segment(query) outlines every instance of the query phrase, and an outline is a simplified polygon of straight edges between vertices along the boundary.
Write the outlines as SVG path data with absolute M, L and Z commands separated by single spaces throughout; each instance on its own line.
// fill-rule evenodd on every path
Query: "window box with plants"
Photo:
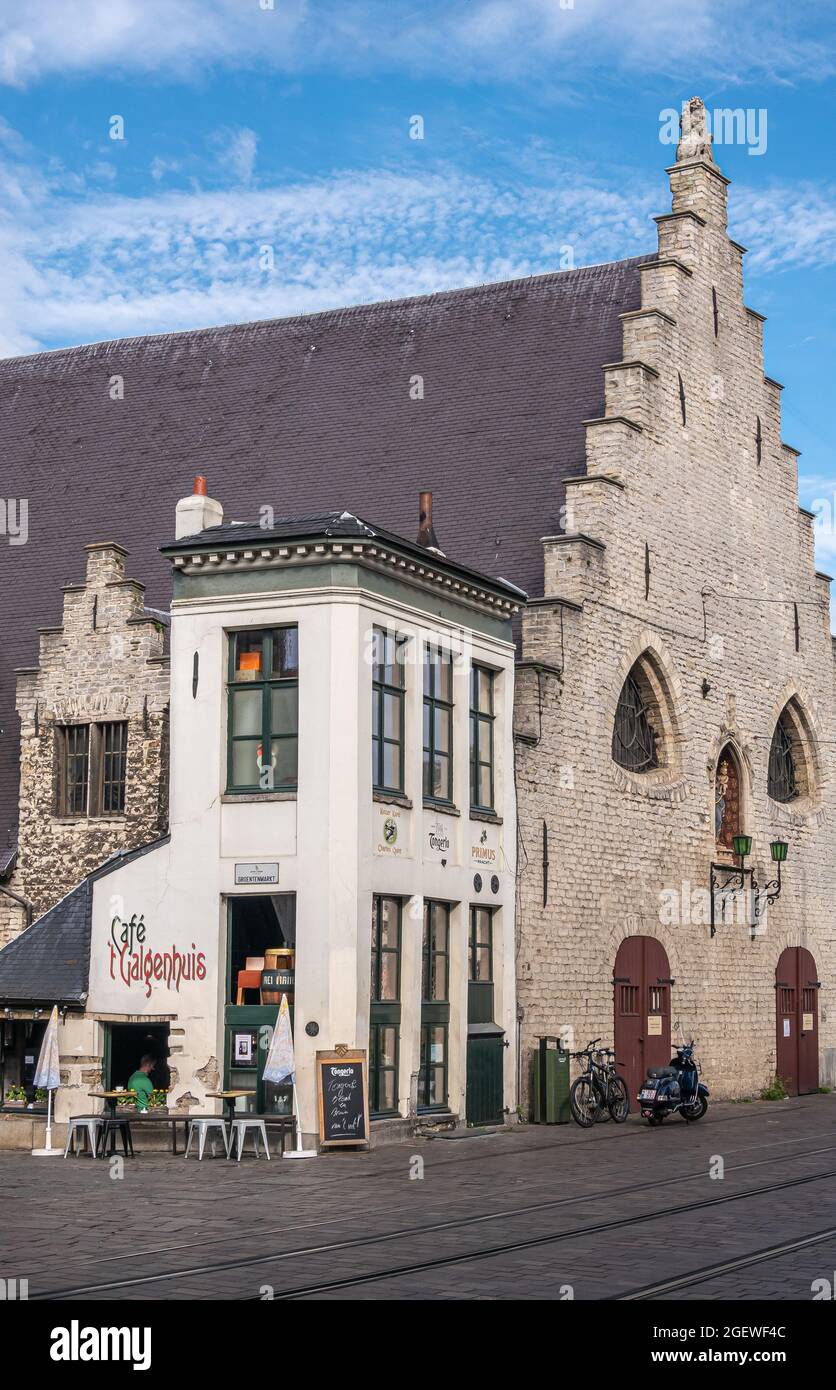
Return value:
M 22 1110 L 26 1108 L 26 1094 L 25 1089 L 21 1086 L 11 1085 L 6 1088 L 3 1098 L 3 1108 L 7 1109 Z

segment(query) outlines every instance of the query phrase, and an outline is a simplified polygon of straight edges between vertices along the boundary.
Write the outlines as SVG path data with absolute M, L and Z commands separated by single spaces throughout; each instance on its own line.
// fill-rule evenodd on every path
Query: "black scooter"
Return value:
M 701 1119 L 707 1113 L 709 1091 L 699 1080 L 699 1067 L 693 1055 L 694 1045 L 693 1039 L 689 1044 L 679 1047 L 669 1066 L 664 1068 L 648 1068 L 647 1079 L 643 1082 L 638 1098 L 641 1113 L 651 1126 L 661 1125 L 668 1115 L 679 1112 L 687 1122 Z

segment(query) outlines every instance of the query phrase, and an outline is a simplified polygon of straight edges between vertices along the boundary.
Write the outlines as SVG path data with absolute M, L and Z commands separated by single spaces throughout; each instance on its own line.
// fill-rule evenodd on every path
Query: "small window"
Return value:
M 471 809 L 494 813 L 494 706 L 495 672 L 474 664 L 471 675 L 470 741 L 470 799 Z
M 450 653 L 429 647 L 425 649 L 424 671 L 423 722 L 423 798 L 429 800 L 451 803 L 453 795 L 453 778 L 452 741 L 453 735 L 452 658 Z
M 493 983 L 493 971 L 492 910 L 475 906 L 470 909 L 469 976 L 470 982 Z
M 405 685 L 404 673 L 406 640 L 384 629 L 375 628 L 373 654 L 372 735 L 372 774 L 374 791 L 404 794 L 404 707 Z
M 124 814 L 126 803 L 128 724 L 122 720 L 100 724 L 86 724 L 60 727 L 57 731 L 57 784 L 56 813 L 61 816 L 97 818 Z
M 450 909 L 447 904 L 426 900 L 424 907 L 424 923 L 422 961 L 422 1000 L 426 1002 L 446 1002 L 448 998 L 449 960 L 449 935 Z
M 292 791 L 297 787 L 298 749 L 298 630 L 295 626 L 265 630 L 231 633 L 229 639 L 228 716 L 228 760 L 227 789 L 232 792 L 267 792 L 275 790 Z
M 400 969 L 401 901 L 397 898 L 379 896 L 374 898 L 372 930 L 371 971 L 371 999 L 372 1003 L 395 1002 L 399 1001 Z
M 794 732 L 784 711 L 779 719 L 775 729 L 770 750 L 768 770 L 768 794 L 775 801 L 785 803 L 795 800 L 799 794 L 799 789 L 794 748 L 795 741 Z
M 102 815 L 121 814 L 125 809 L 126 772 L 127 760 L 127 724 L 123 722 L 112 722 L 100 726 L 101 754 L 100 805 Z
M 641 688 L 639 670 L 635 666 L 624 682 L 616 710 L 612 742 L 612 758 L 622 767 L 631 772 L 647 772 L 660 766 L 657 748 L 657 736 L 654 724 L 655 711 L 649 693 Z
M 88 812 L 90 748 L 90 725 L 75 725 L 59 729 L 59 814 L 69 816 L 86 816 Z

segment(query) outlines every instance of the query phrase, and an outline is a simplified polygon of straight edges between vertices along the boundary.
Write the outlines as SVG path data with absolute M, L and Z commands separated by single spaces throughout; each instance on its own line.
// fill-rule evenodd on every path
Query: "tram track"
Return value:
M 706 1266 L 652 1285 L 646 1285 L 628 1292 L 612 1296 L 609 1301 L 643 1301 L 698 1284 L 762 1263 L 823 1243 L 827 1239 L 836 1237 L 836 1226 L 823 1231 L 815 1232 L 791 1241 L 787 1241 L 712 1265 Z
M 448 1224 L 458 1225 L 479 1224 L 545 1210 L 627 1196 L 668 1186 L 674 1175 L 666 1175 L 643 1183 L 548 1199 L 507 1210 L 484 1213 L 471 1217 L 464 1216 L 430 1229 L 446 1229 Z M 230 1237 L 226 1233 L 197 1240 L 185 1241 L 114 1254 L 91 1254 L 79 1257 L 80 1264 L 103 1264 L 140 1259 L 227 1244 Z M 782 1158 L 799 1159 L 818 1156 L 836 1151 L 836 1145 L 826 1145 L 726 1166 L 728 1173 L 741 1172 L 779 1162 Z M 258 1239 L 284 1234 L 288 1230 L 297 1231 L 336 1224 L 345 1220 L 344 1216 L 335 1216 L 308 1222 L 295 1222 L 271 1228 L 238 1231 L 239 1238 Z M 685 1173 L 677 1172 L 677 1180 L 688 1182 L 704 1178 L 706 1169 L 702 1168 Z M 769 1147 L 782 1147 L 787 1144 L 805 1142 L 801 1139 L 773 1140 Z M 757 1147 L 760 1152 L 766 1145 L 743 1145 L 731 1153 L 744 1153 L 748 1148 Z M 290 1252 L 296 1255 L 313 1249 L 318 1254 L 323 1247 L 316 1246 Z M 37 1273 L 37 1264 L 29 1269 L 33 1275 Z M 827 1135 L 812 1135 L 807 1138 L 831 1137 Z M 402 1210 L 400 1205 L 387 1210 L 394 1211 Z M 419 1231 L 428 1227 L 405 1229 Z M 397 1179 L 404 1181 L 401 1172 Z
M 118 1279 L 30 1293 L 30 1300 L 56 1300 L 100 1294 L 264 1266 L 315 1255 L 332 1255 L 342 1251 L 382 1245 L 393 1241 L 413 1239 L 456 1228 L 471 1227 L 570 1204 L 575 1205 L 593 1198 L 571 1197 L 498 1212 L 459 1218 L 313 1246 L 155 1272 Z M 274 1293 L 275 1301 L 288 1301 L 407 1276 L 599 1235 L 670 1217 L 668 1207 L 491 1246 L 484 1249 L 447 1255 L 314 1283 Z M 792 1189 L 836 1177 L 836 1168 L 677 1206 L 678 1216 Z M 626 1194 L 670 1183 L 670 1178 L 625 1189 Z M 776 1161 L 775 1158 L 737 1167 L 749 1168 Z M 830 1233 L 820 1233 L 821 1241 Z

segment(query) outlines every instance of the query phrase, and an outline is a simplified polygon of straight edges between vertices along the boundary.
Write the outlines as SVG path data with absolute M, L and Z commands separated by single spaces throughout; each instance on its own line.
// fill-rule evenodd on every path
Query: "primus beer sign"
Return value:
M 179 992 L 181 981 L 203 981 L 206 976 L 205 955 L 191 942 L 191 949 L 181 952 L 175 947 L 159 951 L 146 944 L 147 929 L 142 913 L 138 919 L 135 913 L 129 921 L 124 921 L 117 915 L 112 920 L 108 945 L 110 978 L 130 989 L 137 985 L 144 985 L 146 997 L 150 997 L 156 984 Z

